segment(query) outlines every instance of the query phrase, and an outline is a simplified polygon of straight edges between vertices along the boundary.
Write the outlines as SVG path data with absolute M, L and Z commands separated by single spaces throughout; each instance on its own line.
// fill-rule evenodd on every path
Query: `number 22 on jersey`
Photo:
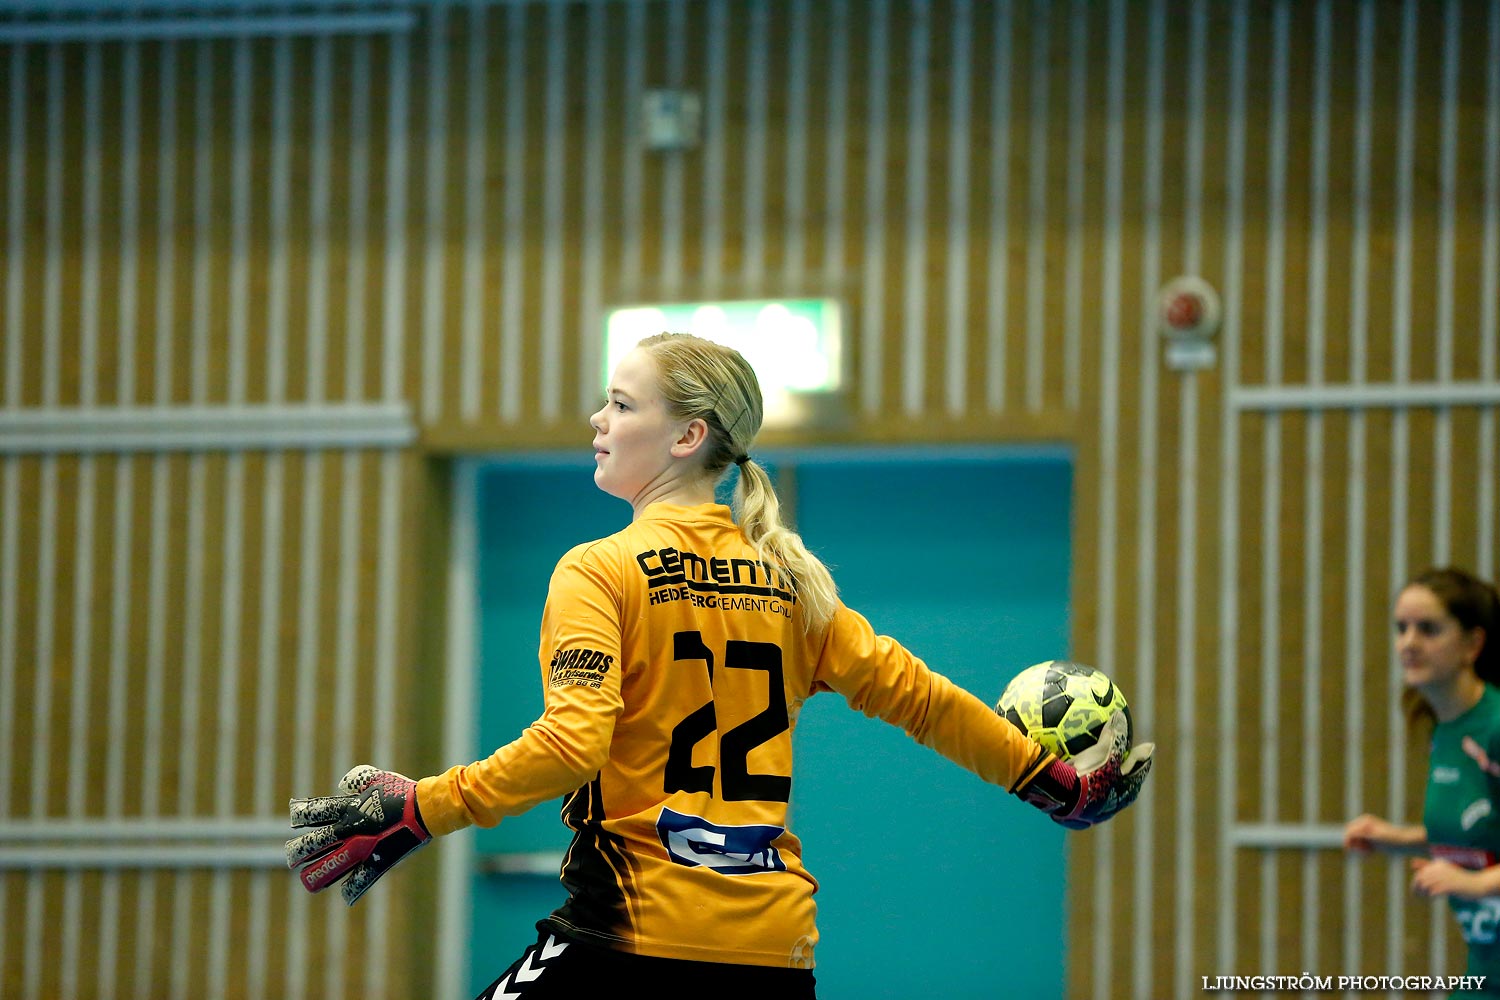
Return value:
M 784 694 L 782 651 L 775 643 L 728 640 L 723 651 L 721 669 L 764 672 L 767 676 L 767 705 L 758 714 L 718 736 L 722 797 L 726 801 L 757 801 L 790 802 L 790 775 L 749 773 L 748 762 L 750 752 L 790 729 Z M 702 741 L 718 733 L 716 704 L 711 693 L 709 701 L 687 715 L 674 727 L 664 775 L 664 791 L 669 794 L 677 791 L 713 793 L 714 766 L 692 764 L 693 749 Z M 676 632 L 673 637 L 674 662 L 703 662 L 712 689 L 716 660 L 715 653 L 705 644 L 699 630 Z

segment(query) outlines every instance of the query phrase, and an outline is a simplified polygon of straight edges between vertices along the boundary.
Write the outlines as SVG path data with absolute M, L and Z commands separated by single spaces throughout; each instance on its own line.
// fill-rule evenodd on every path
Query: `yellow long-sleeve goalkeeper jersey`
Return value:
M 563 821 L 575 832 L 560 873 L 570 898 L 547 921 L 566 935 L 645 955 L 744 964 L 811 967 L 816 940 L 814 878 L 803 866 L 801 843 L 787 827 L 793 770 L 793 730 L 803 701 L 823 689 L 838 692 L 856 709 L 891 723 L 984 779 L 1014 792 L 1053 759 L 973 695 L 931 669 L 894 640 L 877 634 L 863 616 L 840 604 L 830 628 L 809 635 L 783 572 L 762 562 L 722 504 L 682 507 L 659 503 L 648 506 L 627 529 L 568 551 L 554 570 L 542 621 L 540 655 L 545 711 L 519 737 L 487 758 L 419 781 L 418 802 L 428 830 L 439 836 L 471 824 L 489 826 L 561 795 Z

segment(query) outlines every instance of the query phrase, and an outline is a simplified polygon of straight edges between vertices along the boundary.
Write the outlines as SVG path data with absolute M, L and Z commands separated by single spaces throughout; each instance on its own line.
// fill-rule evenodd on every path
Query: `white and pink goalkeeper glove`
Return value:
M 339 781 L 340 794 L 290 800 L 290 815 L 292 828 L 316 828 L 285 843 L 288 868 L 299 870 L 299 879 L 308 892 L 318 892 L 343 879 L 341 894 L 351 907 L 380 877 L 432 838 L 422 821 L 416 802 L 416 783 L 403 775 L 361 764 L 351 770 Z

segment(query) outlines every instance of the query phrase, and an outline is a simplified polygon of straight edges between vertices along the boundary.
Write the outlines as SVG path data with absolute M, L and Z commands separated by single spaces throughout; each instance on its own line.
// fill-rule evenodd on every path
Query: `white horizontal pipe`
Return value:
M 201 818 L 195 817 L 153 817 L 149 818 L 69 819 L 13 819 L 0 822 L 0 844 L 43 842 L 50 846 L 62 842 L 195 841 L 273 839 L 288 840 L 294 833 L 287 817 Z
M 1339 824 L 1295 824 L 1261 823 L 1257 824 L 1235 824 L 1229 831 L 1229 841 L 1232 846 L 1243 848 L 1285 849 L 1343 849 L 1343 826 Z
M 343 404 L 141 407 L 0 410 L 0 454 L 83 452 L 351 448 L 408 446 L 418 435 L 406 403 L 357 403 Z
M 144 845 L 113 846 L 93 845 L 58 847 L 36 846 L 0 846 L 0 870 L 70 869 L 81 870 L 150 868 L 182 869 L 189 868 L 231 869 L 250 868 L 287 868 L 283 843 L 271 844 L 228 843 L 222 844 Z
M 12 819 L 0 824 L 0 869 L 64 869 L 83 870 L 149 868 L 253 868 L 286 867 L 284 842 L 296 834 L 287 818 L 265 817 L 221 818 L 202 817 L 147 817 L 98 819 L 78 818 Z
M 561 869 L 564 858 L 563 852 L 481 852 L 477 854 L 475 866 L 480 874 L 489 875 L 545 875 L 556 876 Z
M 332 13 L 376 10 L 380 11 L 432 5 L 434 0 L 0 0 L 0 14 L 32 14 L 52 16 L 60 14 L 164 14 L 181 15 L 187 11 L 218 14 L 270 12 L 284 15 L 295 12 L 310 13 Z M 576 4 L 579 0 L 477 0 L 483 6 Z M 470 4 L 476 0 L 435 0 L 446 5 Z
M 1452 382 L 1448 383 L 1401 383 L 1342 385 L 1239 387 L 1231 390 L 1229 397 L 1231 408 L 1238 411 L 1314 410 L 1329 409 L 1387 409 L 1425 407 L 1500 405 L 1500 382 Z
M 48 15 L 107 14 L 160 14 L 183 15 L 190 13 L 205 14 L 251 14 L 267 11 L 280 14 L 299 12 L 331 13 L 370 10 L 384 11 L 410 5 L 414 0 L 0 0 L 0 13 Z
M 248 16 L 221 18 L 159 18 L 89 21 L 54 20 L 0 24 L 0 43 L 48 43 L 86 41 L 163 40 L 398 33 L 412 31 L 416 18 L 410 11 L 376 13 L 320 14 L 280 16 Z

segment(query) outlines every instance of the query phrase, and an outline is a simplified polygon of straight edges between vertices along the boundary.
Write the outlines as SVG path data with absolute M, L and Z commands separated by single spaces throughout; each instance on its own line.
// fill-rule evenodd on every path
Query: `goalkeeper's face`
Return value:
M 599 488 L 636 506 L 671 482 L 682 470 L 674 447 L 681 439 L 687 422 L 670 419 L 658 388 L 655 366 L 647 352 L 637 347 L 622 359 L 613 373 L 603 406 L 589 418 L 595 433 L 593 441 L 596 463 L 594 478 Z

